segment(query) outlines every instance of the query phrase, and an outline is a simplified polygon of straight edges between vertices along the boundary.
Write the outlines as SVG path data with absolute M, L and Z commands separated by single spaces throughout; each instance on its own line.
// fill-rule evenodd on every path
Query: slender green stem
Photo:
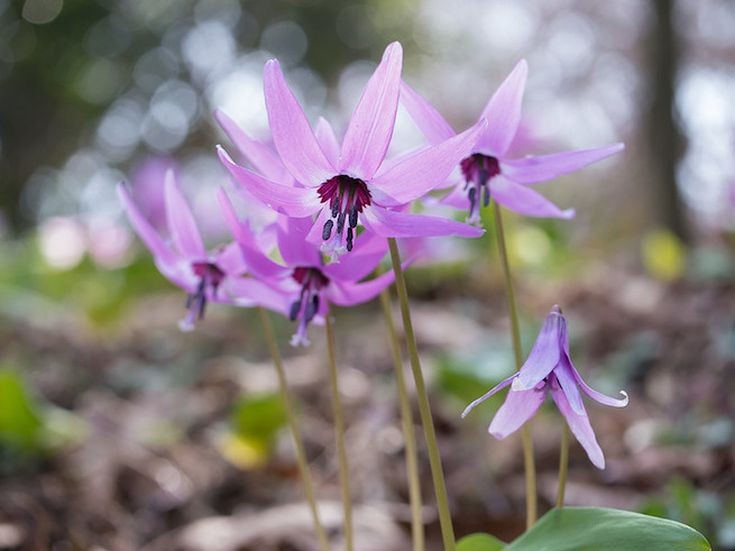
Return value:
M 562 508 L 564 505 L 565 492 L 568 475 L 568 468 L 569 446 L 570 434 L 568 426 L 566 422 L 562 421 L 563 426 L 561 442 L 559 464 L 558 485 L 556 505 L 557 508 Z
M 339 466 L 339 474 L 344 517 L 343 521 L 345 545 L 346 551 L 353 551 L 354 547 L 353 536 L 353 526 L 351 496 L 349 480 L 349 466 L 347 458 L 345 438 L 345 424 L 339 390 L 337 365 L 336 361 L 334 328 L 332 319 L 327 315 L 326 327 L 330 384 L 335 433 Z
M 395 275 L 395 283 L 401 310 L 403 323 L 416 390 L 421 419 L 425 435 L 437 505 L 443 542 L 445 551 L 455 551 L 455 538 L 448 501 L 445 481 L 429 401 L 421 368 L 416 341 L 412 324 L 404 275 L 401 266 L 400 254 L 395 239 L 388 239 L 393 268 Z
M 395 327 L 392 311 L 391 299 L 389 290 L 385 289 L 381 293 L 380 297 L 385 323 L 389 338 L 398 391 L 405 448 L 405 458 L 408 477 L 413 547 L 413 551 L 424 551 L 424 529 L 422 517 L 422 502 L 418 464 L 418 458 L 412 411 L 404 373 L 399 340 Z
M 522 355 L 519 320 L 506 244 L 506 240 L 502 220 L 501 209 L 497 202 L 493 202 L 494 216 L 496 231 L 497 244 L 503 268 L 508 307 L 510 317 L 513 349 L 517 371 L 522 367 Z M 533 443 L 530 428 L 530 420 L 521 429 L 525 472 L 526 492 L 526 525 L 528 529 L 535 524 L 537 516 L 537 500 L 536 477 L 534 458 Z
M 291 431 L 295 449 L 297 462 L 306 498 L 311 514 L 320 549 L 326 551 L 330 549 L 326 532 L 321 523 L 308 462 L 296 415 L 288 388 L 285 372 L 272 325 L 268 314 L 263 308 L 259 308 L 264 333 L 277 375 L 280 393 L 284 406 L 288 423 Z

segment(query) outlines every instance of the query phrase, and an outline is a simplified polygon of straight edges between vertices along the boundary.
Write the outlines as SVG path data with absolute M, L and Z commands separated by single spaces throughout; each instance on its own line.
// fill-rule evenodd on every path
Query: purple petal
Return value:
M 464 184 L 456 184 L 452 191 L 440 199 L 439 203 L 463 210 L 469 209 L 470 203 L 468 197 L 467 190 L 464 189 Z
M 385 238 L 366 232 L 359 236 L 359 243 L 352 252 L 347 253 L 340 262 L 328 264 L 322 267 L 322 271 L 331 279 L 335 279 L 354 282 L 359 281 L 375 270 L 385 255 L 387 250 L 387 242 Z
M 278 61 L 270 60 L 265 65 L 264 76 L 265 102 L 274 143 L 284 164 L 297 181 L 305 185 L 317 186 L 336 174 L 334 168 L 325 157 L 313 133 L 310 125 L 301 107 L 286 83 Z
M 324 154 L 332 165 L 337 166 L 339 162 L 340 148 L 339 142 L 333 129 L 329 122 L 324 117 L 319 117 L 315 129 L 315 136 Z
M 497 157 L 503 157 L 511 145 L 517 131 L 521 116 L 521 107 L 528 70 L 526 60 L 521 60 L 491 98 L 480 116 L 488 120 L 488 129 L 483 135 L 478 146 Z
M 400 100 L 406 110 L 416 125 L 423 134 L 429 143 L 436 145 L 452 137 L 455 133 L 451 126 L 442 116 L 427 100 L 402 80 L 400 92 Z
M 231 278 L 226 281 L 224 291 L 231 298 L 231 303 L 236 306 L 247 307 L 260 306 L 281 314 L 287 316 L 289 311 L 290 303 L 288 296 L 271 287 L 260 281 L 250 278 Z
M 220 190 L 218 197 L 226 220 L 241 249 L 244 261 L 250 272 L 257 277 L 264 279 L 285 277 L 290 273 L 289 269 L 274 262 L 263 253 L 256 245 L 255 239 L 247 225 L 239 220 L 229 199 L 224 191 Z
M 363 212 L 361 219 L 366 228 L 380 236 L 400 238 L 409 237 L 428 237 L 452 235 L 463 237 L 479 237 L 485 233 L 483 229 L 472 226 L 449 219 L 440 217 L 411 214 L 388 210 L 373 204 Z
M 216 255 L 215 263 L 227 276 L 238 276 L 247 272 L 247 267 L 238 243 L 231 243 L 226 246 Z
M 625 407 L 629 402 L 628 394 L 622 390 L 619 391 L 623 398 L 617 399 L 606 395 L 593 389 L 582 379 L 580 374 L 574 368 L 570 361 L 571 371 L 570 373 L 576 383 L 582 390 L 587 395 L 594 400 L 603 405 L 614 407 Z
M 549 180 L 559 176 L 573 172 L 595 162 L 620 152 L 624 149 L 624 144 L 619 143 L 609 146 L 600 148 L 562 152 L 554 154 L 539 156 L 530 156 L 525 158 L 510 160 L 503 160 L 500 164 L 502 173 L 508 178 L 518 183 L 529 184 Z
M 577 386 L 573 373 L 575 371 L 573 366 L 565 354 L 562 352 L 561 357 L 561 361 L 553 371 L 558 381 L 560 386 L 572 408 L 575 413 L 580 414 L 585 414 L 585 411 L 581 395 Z
M 591 462 L 599 469 L 604 469 L 605 465 L 605 461 L 603 453 L 597 441 L 588 417 L 584 409 L 582 414 L 576 413 L 570 404 L 564 392 L 552 383 L 551 388 L 552 397 L 556 404 L 559 410 L 565 418 L 572 433 L 585 450 Z
M 271 146 L 254 139 L 245 132 L 230 118 L 221 110 L 217 109 L 214 114 L 215 118 L 242 155 L 262 174 L 269 179 L 281 183 L 288 184 L 292 183 L 292 178 L 276 153 Z
M 574 218 L 575 213 L 573 209 L 562 210 L 537 192 L 521 184 L 516 183 L 502 176 L 496 176 L 490 180 L 489 184 L 492 197 L 499 203 L 511 210 L 520 214 L 535 217 L 548 217 L 566 219 Z
M 510 390 L 503 405 L 499 408 L 489 427 L 488 432 L 494 437 L 498 439 L 502 439 L 516 431 L 519 428 L 536 413 L 544 401 L 547 392 L 545 387 L 540 389 L 534 389 L 519 391 Z
M 514 373 L 514 374 L 507 378 L 502 381 L 483 395 L 471 402 L 464 410 L 461 415 L 462 418 L 465 418 L 474 408 L 488 399 L 499 391 L 506 387 L 510 385 L 518 373 Z
M 329 301 L 340 306 L 351 306 L 367 302 L 373 299 L 384 289 L 393 283 L 394 279 L 394 271 L 389 271 L 369 281 L 361 283 L 350 283 L 336 280 L 332 280 L 326 289 L 325 294 Z
M 518 378 L 512 383 L 515 390 L 528 390 L 533 388 L 549 375 L 555 367 L 559 364 L 562 346 L 560 339 L 565 321 L 560 313 L 552 311 L 546 318 L 537 338 L 525 362 L 518 373 Z
M 436 146 L 423 149 L 416 153 L 407 156 L 405 160 L 397 163 L 385 172 L 376 177 L 371 183 L 371 187 L 378 188 L 392 199 L 393 203 L 386 204 L 382 206 L 397 206 L 405 204 L 426 194 L 437 186 L 442 184 L 461 160 L 470 155 L 480 134 L 486 127 L 486 123 L 483 119 L 468 130 L 445 141 Z
M 235 163 L 222 147 L 218 145 L 217 150 L 219 158 L 237 182 L 247 189 L 256 198 L 277 211 L 296 217 L 305 217 L 309 216 L 318 210 L 320 204 L 318 195 L 313 189 L 288 186 L 271 181 Z
M 165 181 L 165 196 L 167 221 L 172 240 L 179 253 L 191 260 L 206 260 L 208 256 L 192 213 L 187 202 L 176 184 L 173 169 L 166 172 Z
M 400 76 L 402 64 L 402 48 L 398 42 L 393 42 L 386 49 L 380 63 L 371 77 L 353 113 L 342 144 L 340 171 L 365 180 L 371 179 L 384 159 L 393 133 L 400 91 Z
M 313 225 L 311 218 L 298 219 L 290 218 L 285 220 L 281 220 L 277 227 L 277 237 L 279 250 L 286 264 L 290 266 L 300 266 L 304 267 L 313 266 L 321 266 L 321 258 L 319 247 L 306 240 L 306 237 Z

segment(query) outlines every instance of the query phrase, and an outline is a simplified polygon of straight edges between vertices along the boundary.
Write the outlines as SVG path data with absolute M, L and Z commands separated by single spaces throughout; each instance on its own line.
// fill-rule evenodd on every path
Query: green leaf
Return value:
M 42 418 L 28 393 L 22 380 L 18 374 L 9 369 L 0 369 L 0 443 L 29 451 L 36 449 L 39 445 L 40 436 L 43 424 Z
M 464 537 L 460 540 L 457 543 L 456 551 L 501 551 L 504 549 L 506 544 L 491 535 L 482 533 L 476 533 Z
M 532 529 L 506 547 L 505 551 L 644 551 L 711 551 L 711 547 L 704 536 L 689 526 L 673 521 L 620 510 L 600 508 L 565 508 L 554 509 L 542 517 Z
M 260 441 L 265 444 L 270 444 L 275 438 L 278 432 L 286 423 L 285 407 L 278 394 L 262 394 L 243 398 L 236 405 L 232 416 L 234 432 L 240 437 Z

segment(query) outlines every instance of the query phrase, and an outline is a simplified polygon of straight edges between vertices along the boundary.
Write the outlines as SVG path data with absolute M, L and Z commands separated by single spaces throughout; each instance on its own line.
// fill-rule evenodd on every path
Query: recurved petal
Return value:
M 559 363 L 553 372 L 557 379 L 562 390 L 575 413 L 584 415 L 585 411 L 583 401 L 573 374 L 574 368 L 566 355 L 562 351 Z
M 305 239 L 313 224 L 310 218 L 297 219 L 296 218 L 286 218 L 278 221 L 277 229 L 277 238 L 279 250 L 286 264 L 293 267 L 298 266 L 304 267 L 321 265 L 321 259 L 319 247 Z
M 394 274 L 391 270 L 371 280 L 361 283 L 353 283 L 337 280 L 332 280 L 326 289 L 325 294 L 329 301 L 340 306 L 351 306 L 364 303 L 369 301 L 376 297 L 382 290 L 391 285 L 394 280 Z
M 560 340 L 565 322 L 562 314 L 553 311 L 547 315 L 537 338 L 525 362 L 521 368 L 516 379 L 513 384 L 515 390 L 527 390 L 533 388 L 550 374 L 560 361 L 562 344 Z
M 286 82 L 277 59 L 266 62 L 264 73 L 265 100 L 269 123 L 275 145 L 283 162 L 294 178 L 304 185 L 317 186 L 335 174 L 334 168 L 329 162 L 320 148 L 305 114 Z
M 621 408 L 626 406 L 629 402 L 628 394 L 622 390 L 619 391 L 623 398 L 613 398 L 593 389 L 583 380 L 581 376 L 573 366 L 571 368 L 571 375 L 578 386 L 588 396 L 602 405 Z
M 386 49 L 380 63 L 371 77 L 353 113 L 342 144 L 340 166 L 340 171 L 365 180 L 372 178 L 385 157 L 393 133 L 399 97 L 402 62 L 402 48 L 398 42 L 393 42 Z
M 503 405 L 499 408 L 489 427 L 488 432 L 496 438 L 502 439 L 516 431 L 519 428 L 535 414 L 544 401 L 546 396 L 546 388 L 517 391 L 510 389 Z
M 538 156 L 531 156 L 519 159 L 509 160 L 502 160 L 500 164 L 502 173 L 508 178 L 518 183 L 529 184 L 546 181 L 562 175 L 570 173 L 624 150 L 624 144 L 618 143 L 606 147 L 582 150 L 561 152 L 554 154 Z
M 174 245 L 181 255 L 192 260 L 206 260 L 207 254 L 202 239 L 192 213 L 186 200 L 178 187 L 172 170 L 167 170 L 165 178 L 165 197 L 167 222 Z
M 329 122 L 324 117 L 319 117 L 315 129 L 315 136 L 322 150 L 326 157 L 333 166 L 339 165 L 340 145 L 333 128 Z
M 251 137 L 225 113 L 218 108 L 214 113 L 215 118 L 242 155 L 264 176 L 269 179 L 284 184 L 291 184 L 293 180 L 290 174 L 286 169 L 278 155 L 271 146 Z
M 537 192 L 523 185 L 506 178 L 501 175 L 491 179 L 489 183 L 492 197 L 499 203 L 509 209 L 520 214 L 535 217 L 546 217 L 566 219 L 574 218 L 575 213 L 574 209 L 563 210 Z
M 465 418 L 475 407 L 479 405 L 504 388 L 510 385 L 515 378 L 518 373 L 514 373 L 514 374 L 507 378 L 502 381 L 483 395 L 471 402 L 464 410 L 461 415 L 462 418 Z
M 521 60 L 491 98 L 480 116 L 488 120 L 488 128 L 481 139 L 480 146 L 496 157 L 503 157 L 509 148 L 516 134 L 521 117 L 521 110 L 522 102 L 528 70 L 526 60 Z
M 399 206 L 410 202 L 424 195 L 444 182 L 461 160 L 470 155 L 479 136 L 486 126 L 486 121 L 483 119 L 471 128 L 436 145 L 406 156 L 404 160 L 398 162 L 385 172 L 379 175 L 371 182 L 371 186 L 379 189 L 388 196 L 382 199 L 387 202 L 383 206 Z
M 603 453 L 598 443 L 588 417 L 584 409 L 582 414 L 576 413 L 570 404 L 563 390 L 552 384 L 551 395 L 561 413 L 565 418 L 572 433 L 585 450 L 591 462 L 599 469 L 604 469 L 605 465 L 605 461 Z
M 436 109 L 422 96 L 415 90 L 402 80 L 400 92 L 400 101 L 416 125 L 421 131 L 429 143 L 436 145 L 452 137 L 455 133 L 451 126 Z
M 222 147 L 218 145 L 217 152 L 220 160 L 238 183 L 244 187 L 255 197 L 278 212 L 297 217 L 308 217 L 319 209 L 319 195 L 312 189 L 289 186 L 271 181 L 235 163 Z
M 409 237 L 431 237 L 452 235 L 462 237 L 479 237 L 484 233 L 483 229 L 442 217 L 419 215 L 393 211 L 372 204 L 362 213 L 361 218 L 367 229 L 380 236 L 400 238 Z

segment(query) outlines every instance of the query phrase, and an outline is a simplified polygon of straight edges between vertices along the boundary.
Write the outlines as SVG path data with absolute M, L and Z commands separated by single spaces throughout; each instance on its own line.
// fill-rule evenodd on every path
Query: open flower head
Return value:
M 393 271 L 368 280 L 362 281 L 374 271 L 387 252 L 387 241 L 376 235 L 366 237 L 360 249 L 351 254 L 348 262 L 325 264 L 319 246 L 305 239 L 311 227 L 310 220 L 281 217 L 276 228 L 279 262 L 275 261 L 270 251 L 265 250 L 256 243 L 246 223 L 239 220 L 227 195 L 221 190 L 219 197 L 225 216 L 240 247 L 251 274 L 270 287 L 272 291 L 253 298 L 260 305 L 280 313 L 297 323 L 297 329 L 290 343 L 295 346 L 309 344 L 308 327 L 312 322 L 322 324 L 331 304 L 342 306 L 351 306 L 368 302 L 394 281 Z M 245 297 L 250 300 L 250 293 Z
M 583 403 L 580 391 L 601 404 L 614 407 L 625 407 L 628 402 L 628 395 L 621 390 L 622 399 L 609 397 L 589 387 L 583 380 L 570 360 L 566 321 L 559 307 L 555 305 L 546 319 L 539 335 L 526 361 L 518 372 L 503 381 L 467 406 L 462 414 L 463 418 L 475 407 L 502 389 L 511 387 L 504 403 L 498 410 L 489 427 L 489 433 L 500 440 L 514 432 L 535 414 L 549 393 L 564 417 L 572 433 L 584 448 L 590 460 L 597 467 L 603 470 L 605 463 L 604 456 L 596 438 Z
M 563 210 L 532 189 L 530 185 L 549 180 L 561 175 L 568 174 L 623 150 L 624 146 L 620 143 L 600 148 L 571 151 L 539 156 L 529 156 L 518 159 L 509 158 L 508 153 L 519 129 L 522 102 L 528 70 L 526 60 L 521 60 L 487 103 L 479 119 L 487 119 L 487 126 L 482 132 L 472 152 L 463 158 L 459 164 L 461 177 L 448 180 L 447 184 L 453 189 L 444 199 L 445 203 L 468 211 L 468 221 L 477 224 L 480 220 L 480 209 L 493 199 L 503 206 L 520 214 L 537 217 L 552 217 L 568 219 L 574 217 L 574 211 L 570 209 Z M 407 84 L 401 83 L 401 102 L 430 144 L 439 143 L 451 138 L 455 133 L 451 126 L 429 102 Z
M 355 248 L 358 225 L 382 237 L 415 237 L 445 235 L 476 237 L 482 234 L 476 228 L 445 218 L 415 215 L 405 211 L 407 205 L 444 182 L 454 167 L 471 152 L 486 123 L 483 119 L 467 131 L 388 163 L 384 163 L 393 132 L 400 92 L 402 53 L 401 44 L 393 43 L 387 47 L 380 63 L 368 83 L 352 115 L 341 143 L 326 120 L 321 119 L 314 132 L 301 107 L 286 82 L 277 60 L 266 62 L 264 73 L 265 100 L 274 145 L 285 167 L 297 185 L 289 185 L 264 173 L 259 174 L 235 163 L 222 147 L 218 148 L 220 159 L 236 180 L 258 198 L 279 212 L 295 218 L 314 218 L 307 239 L 321 245 L 322 251 L 335 258 Z

